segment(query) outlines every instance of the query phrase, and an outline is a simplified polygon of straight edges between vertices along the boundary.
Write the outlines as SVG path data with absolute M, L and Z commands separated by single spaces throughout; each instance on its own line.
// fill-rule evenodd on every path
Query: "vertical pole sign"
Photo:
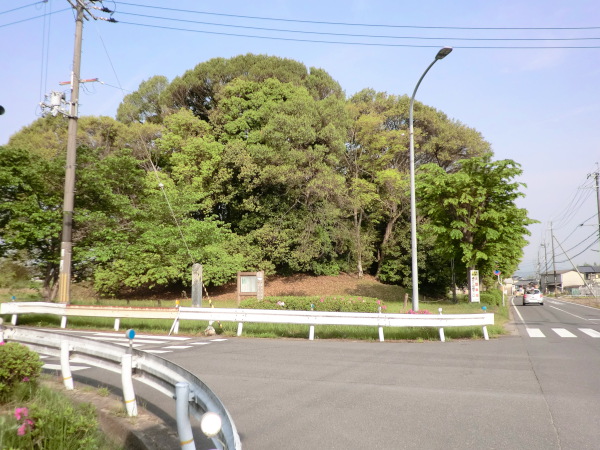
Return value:
M 470 270 L 470 302 L 480 302 L 479 276 L 478 270 Z

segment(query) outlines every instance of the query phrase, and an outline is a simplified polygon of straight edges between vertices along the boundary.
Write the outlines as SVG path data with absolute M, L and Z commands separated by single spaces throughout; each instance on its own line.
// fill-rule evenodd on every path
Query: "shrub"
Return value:
M 34 383 L 40 375 L 43 364 L 40 360 L 37 353 L 29 349 L 24 345 L 14 342 L 0 344 L 0 403 L 7 399 L 20 383 L 25 382 Z
M 500 306 L 502 303 L 502 293 L 498 290 L 494 289 L 480 293 L 480 299 L 481 303 L 493 306 Z
M 331 297 L 323 296 L 313 296 L 309 297 L 268 297 L 263 300 L 258 300 L 254 298 L 243 300 L 240 304 L 240 308 L 253 309 L 297 310 L 300 311 L 308 311 L 312 310 L 319 311 L 342 312 L 369 312 L 374 313 L 379 311 L 380 306 L 385 313 L 386 306 L 383 302 L 375 298 L 365 297 L 343 297 L 335 296 Z

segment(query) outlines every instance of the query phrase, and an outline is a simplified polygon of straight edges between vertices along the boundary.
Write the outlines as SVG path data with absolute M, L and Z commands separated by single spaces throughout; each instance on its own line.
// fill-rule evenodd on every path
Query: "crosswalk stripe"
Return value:
M 218 342 L 227 341 L 227 339 L 225 338 L 221 338 L 219 339 L 212 339 L 211 342 Z
M 170 346 L 166 346 L 163 348 L 174 349 L 185 349 L 192 348 L 192 346 L 183 346 L 174 345 Z
M 101 341 L 120 342 L 122 343 L 126 341 L 128 345 L 128 340 L 124 337 L 107 337 L 93 336 L 89 336 L 89 340 L 90 339 Z M 138 339 L 137 335 L 134 342 L 141 344 L 159 344 L 166 342 L 163 340 Z
M 194 346 L 194 345 L 196 346 L 203 345 L 207 345 L 211 343 L 209 342 L 202 341 L 200 342 L 195 342 L 189 343 Z
M 149 353 L 160 354 L 165 353 L 169 353 L 172 351 L 162 350 L 144 350 L 145 352 Z
M 529 336 L 533 338 L 536 338 L 541 337 L 541 338 L 545 337 L 545 336 L 541 330 L 536 328 L 526 328 L 526 330 Z
M 555 333 L 561 337 L 566 338 L 576 338 L 577 336 L 569 331 L 563 328 L 552 328 L 552 329 Z
M 600 332 L 597 331 L 593 329 L 581 328 L 579 330 L 591 337 L 594 338 L 600 338 Z

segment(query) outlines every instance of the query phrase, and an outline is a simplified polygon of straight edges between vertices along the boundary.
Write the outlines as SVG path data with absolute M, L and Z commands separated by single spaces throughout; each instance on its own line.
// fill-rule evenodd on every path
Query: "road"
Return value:
M 491 340 L 410 343 L 402 342 L 364 342 L 321 340 L 283 340 L 240 338 L 214 341 L 209 338 L 192 339 L 175 343 L 163 341 L 141 345 L 141 350 L 150 350 L 196 374 L 220 397 L 234 419 L 245 449 L 482 449 L 597 449 L 600 441 L 600 338 L 600 311 L 547 299 L 544 306 L 522 306 L 516 297 L 513 308 L 517 334 Z

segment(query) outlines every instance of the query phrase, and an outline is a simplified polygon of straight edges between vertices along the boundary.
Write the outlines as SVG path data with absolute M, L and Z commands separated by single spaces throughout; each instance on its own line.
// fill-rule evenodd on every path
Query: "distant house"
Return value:
M 573 289 L 578 289 L 585 286 L 584 275 L 583 273 L 579 273 L 573 269 L 568 270 L 561 270 L 554 272 L 544 273 L 540 275 L 541 281 L 541 285 L 543 292 L 565 292 L 565 290 L 569 291 Z
M 583 266 L 578 266 L 577 268 L 582 275 L 584 275 L 585 280 L 589 284 L 600 284 L 600 266 L 590 265 Z

